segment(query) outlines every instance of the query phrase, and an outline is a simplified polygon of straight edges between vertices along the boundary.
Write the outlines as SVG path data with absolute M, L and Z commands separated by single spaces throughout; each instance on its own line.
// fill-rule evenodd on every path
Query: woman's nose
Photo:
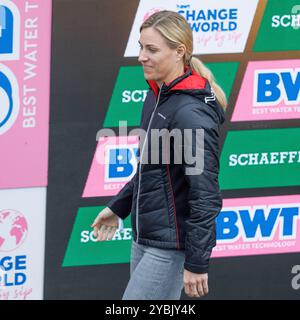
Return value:
M 148 59 L 147 56 L 146 56 L 144 51 L 142 50 L 141 49 L 139 55 L 138 60 L 139 62 L 143 62 L 147 60 Z

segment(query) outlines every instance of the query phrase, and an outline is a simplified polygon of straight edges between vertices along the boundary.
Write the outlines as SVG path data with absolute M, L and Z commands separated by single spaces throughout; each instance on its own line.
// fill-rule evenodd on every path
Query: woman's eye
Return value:
M 151 48 L 149 48 L 149 50 L 152 54 L 153 53 L 157 52 L 157 49 Z

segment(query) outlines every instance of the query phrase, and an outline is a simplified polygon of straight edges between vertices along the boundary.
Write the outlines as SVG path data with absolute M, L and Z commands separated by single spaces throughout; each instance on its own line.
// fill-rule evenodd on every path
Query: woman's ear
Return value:
M 186 53 L 186 49 L 185 45 L 182 44 L 178 46 L 176 50 L 177 56 L 179 60 L 181 60 L 185 54 Z

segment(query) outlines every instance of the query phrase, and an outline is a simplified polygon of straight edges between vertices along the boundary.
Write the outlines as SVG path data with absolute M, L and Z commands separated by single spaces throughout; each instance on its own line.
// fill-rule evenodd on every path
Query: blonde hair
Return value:
M 152 15 L 145 21 L 143 23 L 140 28 L 140 33 L 143 29 L 152 27 L 162 35 L 171 49 L 175 49 L 182 44 L 186 46 L 186 51 L 183 57 L 183 62 L 185 66 L 189 66 L 197 73 L 207 79 L 220 104 L 225 111 L 227 105 L 227 101 L 225 93 L 217 83 L 211 70 L 203 64 L 201 60 L 193 56 L 192 57 L 193 49 L 193 33 L 188 23 L 184 17 L 177 13 L 172 11 L 162 10 L 164 11 L 157 12 Z

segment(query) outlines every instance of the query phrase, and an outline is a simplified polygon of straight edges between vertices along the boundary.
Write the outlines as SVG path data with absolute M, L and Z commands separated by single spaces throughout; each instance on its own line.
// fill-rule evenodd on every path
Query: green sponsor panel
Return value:
M 96 242 L 92 234 L 93 229 L 90 227 L 95 218 L 104 207 L 85 207 L 83 208 L 79 208 L 74 224 L 62 266 L 65 267 L 72 266 L 95 265 L 105 264 L 126 263 L 130 262 L 130 252 L 132 239 L 130 220 L 130 216 L 124 220 L 124 227 L 121 232 L 117 231 L 112 241 Z
M 220 160 L 220 186 L 222 190 L 231 189 L 257 188 L 264 187 L 280 187 L 300 185 L 300 128 L 290 128 L 286 129 L 255 130 L 235 131 L 228 132 L 223 148 Z
M 226 95 L 227 99 L 229 98 L 234 80 L 239 66 L 239 62 L 228 62 L 224 63 L 222 62 L 218 62 L 216 63 L 206 63 L 206 65 L 212 72 L 213 73 L 217 83 L 221 86 L 224 91 Z
M 127 121 L 127 126 L 139 126 L 142 108 L 149 87 L 144 78 L 142 66 L 130 66 L 128 67 L 121 67 L 117 79 L 108 110 L 105 117 L 103 127 L 119 127 L 119 121 Z M 238 62 L 229 62 L 223 63 L 207 63 L 207 65 L 212 71 L 217 81 L 221 86 L 225 92 L 227 98 L 229 97 L 233 83 L 239 64 Z
M 121 67 L 117 79 L 107 113 L 105 117 L 103 127 L 119 127 L 119 120 L 126 121 L 128 126 L 138 126 L 140 123 L 141 114 L 143 103 L 149 87 L 146 81 L 145 82 L 143 71 L 141 66 L 131 66 L 127 67 Z
M 300 4 L 299 0 L 268 0 L 267 4 L 254 47 L 254 51 L 258 52 L 265 51 L 277 51 L 296 50 L 300 50 Z

